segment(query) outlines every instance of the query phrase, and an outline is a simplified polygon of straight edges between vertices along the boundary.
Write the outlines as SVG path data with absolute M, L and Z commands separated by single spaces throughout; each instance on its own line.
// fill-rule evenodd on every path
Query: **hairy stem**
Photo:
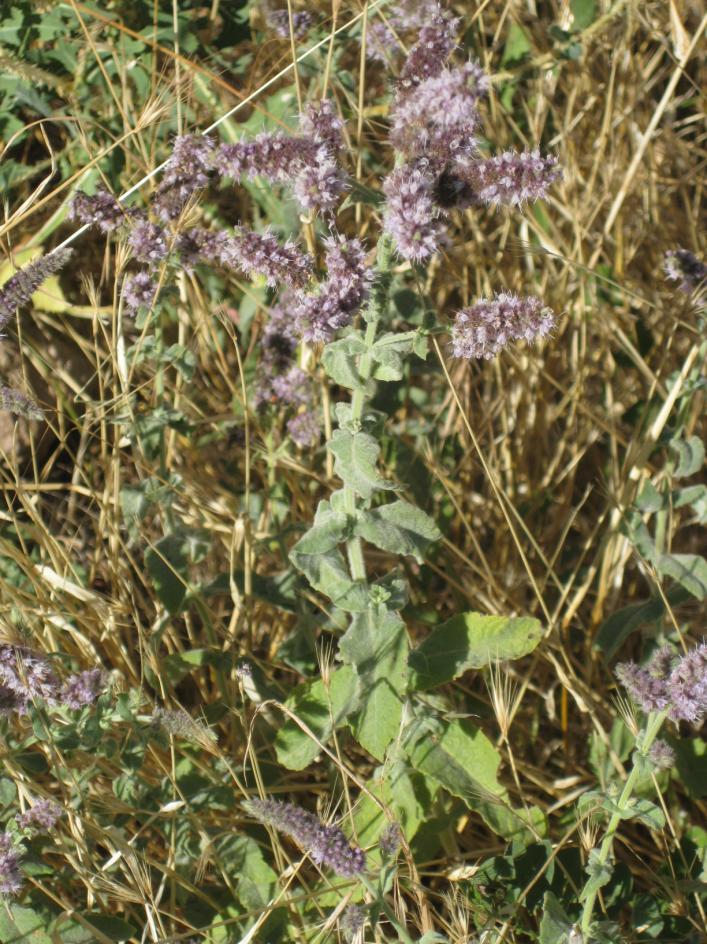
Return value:
M 618 811 L 612 815 L 598 852 L 597 861 L 599 865 L 605 864 L 612 850 L 614 836 L 622 819 L 622 813 L 627 810 L 636 783 L 641 773 L 641 766 L 635 763 L 627 778 L 617 803 Z M 666 711 L 653 713 L 649 716 L 641 747 L 643 753 L 647 752 L 659 732 L 666 717 Z M 581 931 L 586 937 L 590 930 L 595 902 L 598 890 L 594 890 L 585 898 L 581 922 Z

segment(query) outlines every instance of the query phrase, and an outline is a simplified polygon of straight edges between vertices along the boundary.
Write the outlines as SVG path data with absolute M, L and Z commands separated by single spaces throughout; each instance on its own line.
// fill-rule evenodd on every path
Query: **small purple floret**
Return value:
M 72 709 L 77 710 L 94 703 L 105 689 L 105 674 L 101 669 L 95 668 L 72 675 L 67 679 L 61 691 L 60 700 L 66 706 Z
M 19 867 L 21 858 L 21 854 L 14 844 L 12 837 L 8 832 L 0 833 L 0 894 L 8 896 L 16 894 L 22 886 L 23 880 Z
M 536 337 L 543 337 L 549 334 L 555 323 L 554 313 L 538 298 L 533 296 L 520 298 L 510 293 L 499 293 L 492 299 L 483 299 L 457 313 L 451 333 L 454 357 L 491 359 L 510 343 L 519 340 L 533 341 Z
M 30 809 L 23 813 L 17 815 L 16 819 L 18 826 L 22 829 L 31 829 L 35 832 L 46 832 L 52 829 L 62 814 L 62 809 L 55 801 L 48 799 L 42 799 L 36 803 Z

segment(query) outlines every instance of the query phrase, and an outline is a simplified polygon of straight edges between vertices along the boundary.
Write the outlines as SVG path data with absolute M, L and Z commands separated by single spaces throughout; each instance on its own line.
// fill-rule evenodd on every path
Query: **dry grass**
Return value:
M 466 675 L 448 694 L 459 711 L 486 704 L 486 725 L 507 758 L 503 774 L 515 803 L 539 804 L 555 821 L 596 777 L 586 764 L 589 737 L 608 743 L 617 711 L 612 676 L 591 648 L 597 628 L 608 615 L 656 590 L 656 578 L 618 529 L 622 514 L 647 479 L 658 483 L 663 472 L 654 446 L 670 422 L 691 370 L 703 369 L 705 350 L 694 307 L 664 283 L 661 254 L 679 244 L 699 252 L 706 139 L 700 117 L 705 75 L 698 44 L 705 25 L 700 2 L 599 2 L 601 15 L 583 38 L 579 62 L 559 58 L 545 24 L 568 24 L 568 3 L 557 3 L 489 3 L 465 12 L 468 42 L 495 77 L 484 133 L 497 149 L 543 143 L 559 156 L 565 175 L 539 213 L 488 212 L 460 215 L 450 250 L 433 263 L 424 290 L 443 324 L 459 305 L 503 287 L 534 290 L 561 314 L 558 329 L 541 351 L 517 349 L 488 364 L 455 363 L 443 339 L 419 374 L 428 402 L 399 404 L 390 424 L 408 451 L 390 459 L 392 473 L 405 483 L 413 458 L 425 465 L 437 515 L 446 517 L 445 539 L 412 595 L 419 617 L 410 630 L 422 638 L 425 610 L 445 617 L 462 609 L 539 617 L 547 631 L 539 651 L 490 681 Z M 243 435 L 246 349 L 236 328 L 249 295 L 262 316 L 261 295 L 234 279 L 218 301 L 193 275 L 182 274 L 170 340 L 188 346 L 196 363 L 188 383 L 174 369 L 130 368 L 124 360 L 125 336 L 134 331 L 116 306 L 116 278 L 125 260 L 111 248 L 84 239 L 61 285 L 73 306 L 20 319 L 17 373 L 47 408 L 46 424 L 2 423 L 0 549 L 13 576 L 1 588 L 0 619 L 14 637 L 20 628 L 37 648 L 110 669 L 116 692 L 139 691 L 145 716 L 155 704 L 208 714 L 219 744 L 190 752 L 203 776 L 246 797 L 264 775 L 273 791 L 272 726 L 281 725 L 280 708 L 245 698 L 236 660 L 246 655 L 263 671 L 271 697 L 283 699 L 299 677 L 275 656 L 291 633 L 294 619 L 252 593 L 254 578 L 283 570 L 279 501 L 290 495 L 289 523 L 310 522 L 316 502 L 336 485 L 323 451 L 299 456 L 276 449 L 252 412 Z M 151 942 L 187 937 L 190 928 L 180 916 L 185 896 L 208 901 L 213 888 L 234 885 L 203 828 L 228 833 L 234 814 L 216 809 L 192 812 L 178 785 L 179 743 L 147 749 L 139 774 L 146 783 L 169 782 L 175 807 L 128 830 L 105 825 L 126 808 L 111 788 L 123 771 L 121 755 L 63 760 L 60 748 L 47 740 L 34 748 L 74 778 L 91 768 L 91 777 L 79 786 L 46 779 L 47 792 L 80 790 L 84 805 L 65 819 L 56 851 L 75 871 L 72 900 L 46 877 L 33 880 L 64 909 L 87 905 L 131 917 Z M 71 123 L 97 166 L 115 147 L 123 153 L 126 186 L 152 169 L 167 153 L 160 125 L 177 101 L 205 127 L 248 94 L 253 101 L 231 121 L 268 106 L 260 89 L 292 60 L 288 43 L 276 41 L 230 51 L 253 56 L 246 83 L 164 48 L 147 101 L 137 100 L 117 27 L 71 0 L 85 31 L 86 64 L 108 46 L 117 67 L 99 108 L 119 111 L 125 133 L 108 143 L 66 97 L 60 122 Z M 210 549 L 193 578 L 243 571 L 243 582 L 171 619 L 155 596 L 141 557 L 163 535 L 161 514 L 150 514 L 131 535 L 121 514 L 120 489 L 154 475 L 166 484 L 169 474 L 182 477 L 171 508 L 174 519 L 209 531 Z M 500 845 L 475 816 L 463 816 L 445 837 L 445 858 L 404 865 L 398 905 L 421 930 L 442 929 L 454 943 L 469 940 L 469 902 L 459 893 L 459 879 Z M 376 160 L 384 155 L 382 110 L 374 104 L 385 80 L 378 66 L 363 70 L 346 28 L 331 39 L 356 87 L 343 85 L 335 67 L 328 76 L 329 92 L 353 118 L 347 125 L 352 142 L 363 139 Z M 277 774 L 282 793 L 339 797 L 341 815 L 374 769 L 354 745 L 331 742 L 327 770 Z M 13 192 L 2 231 L 6 250 L 35 245 L 65 198 L 67 180 L 51 177 L 41 191 Z M 191 432 L 168 431 L 162 456 L 148 459 L 130 436 L 134 418 L 165 402 L 190 418 Z M 629 830 L 619 855 L 629 863 L 639 887 L 651 888 L 671 837 Z M 274 846 L 283 881 L 272 909 L 312 893 L 307 871 L 287 847 Z M 202 838 L 199 879 L 192 882 L 177 859 L 177 821 L 186 818 Z M 165 658 L 202 648 L 219 654 L 214 664 L 194 669 L 176 684 L 164 670 Z M 298 68 L 302 94 L 316 98 L 324 79 L 327 44 Z M 509 23 L 521 23 L 533 44 L 523 63 L 500 65 Z M 678 510 L 668 525 L 680 551 L 696 551 L 699 537 Z M 320 905 L 320 937 L 301 927 L 295 940 L 335 940 L 329 900 Z M 704 434 L 704 393 L 691 398 L 685 429 Z M 674 885 L 675 909 L 701 920 L 693 900 Z M 550 833 L 559 846 L 588 838 L 562 825 Z M 6 757 L 8 774 L 37 788 L 37 780 Z M 503 925 L 505 941 L 526 940 L 510 914 Z M 498 100 L 511 78 L 516 84 L 512 113 Z M 365 206 L 359 227 L 375 239 L 376 224 Z M 336 27 L 346 26 L 356 11 L 337 4 Z M 679 792 L 665 797 L 671 817 L 680 816 Z M 691 802 L 690 817 L 704 823 L 702 803 Z M 258 494 L 263 498 L 251 519 L 243 509 Z M 346 226 L 355 229 L 360 207 L 346 212 Z M 671 617 L 683 628 L 690 606 Z M 377 186 L 364 161 L 362 181 Z M 251 212 L 246 198 L 230 214 Z M 291 82 L 291 71 L 270 89 Z

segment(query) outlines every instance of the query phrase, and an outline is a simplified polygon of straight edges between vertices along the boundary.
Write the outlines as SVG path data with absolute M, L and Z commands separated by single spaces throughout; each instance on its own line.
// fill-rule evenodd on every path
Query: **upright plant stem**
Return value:
M 351 418 L 354 427 L 363 421 L 365 404 L 368 398 L 367 384 L 370 379 L 373 363 L 372 349 L 375 343 L 378 325 L 384 310 L 387 299 L 392 259 L 392 245 L 387 237 L 382 237 L 378 245 L 376 283 L 373 290 L 371 299 L 365 314 L 367 325 L 364 337 L 365 351 L 359 356 L 358 371 L 361 381 L 361 387 L 353 390 Z M 366 581 L 366 573 L 360 537 L 351 537 L 346 544 L 350 571 L 353 579 L 359 581 Z M 347 514 L 356 515 L 356 493 L 350 485 L 344 485 L 344 504 Z
M 641 774 L 641 768 L 639 764 L 635 763 L 627 778 L 620 796 L 617 802 L 617 811 L 612 815 L 597 855 L 596 862 L 599 867 L 605 864 L 612 850 L 614 836 L 622 819 L 622 815 L 628 808 L 636 782 Z M 655 739 L 666 717 L 666 712 L 651 713 L 648 720 L 641 747 L 642 752 L 646 753 Z M 591 927 L 594 907 L 598 889 L 590 892 L 585 898 L 581 922 L 581 930 L 586 939 Z

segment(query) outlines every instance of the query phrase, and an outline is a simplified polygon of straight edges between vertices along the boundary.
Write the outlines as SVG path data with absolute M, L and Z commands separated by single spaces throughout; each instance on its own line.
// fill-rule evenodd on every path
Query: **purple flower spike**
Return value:
M 542 157 L 538 150 L 531 152 L 518 153 L 511 151 L 483 160 L 463 162 L 458 163 L 455 168 L 455 173 L 469 184 L 480 201 L 494 205 L 519 205 L 526 201 L 533 201 L 543 197 L 552 183 L 559 179 L 562 173 L 554 156 Z
M 680 659 L 672 670 L 667 682 L 667 691 L 670 703 L 670 715 L 675 721 L 684 720 L 694 723 L 701 723 L 707 714 L 707 644 L 703 643 L 693 649 Z
M 16 310 L 28 303 L 36 290 L 52 275 L 65 265 L 72 254 L 72 249 L 65 248 L 55 250 L 26 265 L 13 274 L 0 289 L 0 332 L 14 315 Z
M 260 234 L 240 227 L 225 246 L 221 254 L 221 261 L 224 266 L 238 268 L 252 275 L 264 276 L 268 285 L 274 286 L 280 282 L 292 287 L 303 287 L 311 277 L 313 266 L 312 258 L 291 241 L 287 241 L 284 245 L 280 245 L 275 236 L 267 232 Z
M 673 767 L 675 763 L 675 753 L 673 749 L 665 740 L 657 739 L 651 746 L 648 752 L 648 757 L 652 764 L 658 769 L 667 769 Z
M 128 244 L 135 258 L 139 261 L 154 266 L 167 257 L 168 251 L 167 240 L 163 229 L 144 219 L 137 222 L 133 228 L 128 239 Z
M 302 337 L 306 340 L 314 342 L 328 342 L 338 330 L 349 325 L 355 314 L 368 296 L 372 280 L 372 272 L 365 264 L 365 253 L 360 240 L 330 237 L 324 241 L 326 249 L 327 278 L 312 295 L 300 295 L 294 310 L 297 325 Z
M 266 16 L 266 22 L 275 33 L 282 38 L 290 38 L 290 22 L 288 8 L 269 11 Z M 298 39 L 303 38 L 309 31 L 313 23 L 314 19 L 311 13 L 307 11 L 293 11 L 292 16 L 292 21 L 294 36 Z
M 384 182 L 383 188 L 387 201 L 383 216 L 383 229 L 392 237 L 401 256 L 415 262 L 424 262 L 438 250 L 445 231 L 444 224 L 440 218 L 441 212 L 435 200 L 435 178 L 418 167 L 410 165 L 404 165 L 392 172 Z
M 322 145 L 311 162 L 304 164 L 293 185 L 293 195 L 305 212 L 318 212 L 325 215 L 334 213 L 340 202 L 343 194 L 348 187 L 346 175 L 326 145 Z
M 321 435 L 321 424 L 319 418 L 315 412 L 311 411 L 300 413 L 288 421 L 287 426 L 288 433 L 295 444 L 302 448 L 312 447 L 318 443 Z
M 0 894 L 8 896 L 16 894 L 22 886 L 23 880 L 19 867 L 21 856 L 20 851 L 14 846 L 12 837 L 8 832 L 0 833 Z
M 521 298 L 508 293 L 499 293 L 492 300 L 484 299 L 457 314 L 451 331 L 454 357 L 491 359 L 512 341 L 521 340 L 531 341 L 538 337 L 546 336 L 555 324 L 554 314 L 539 298 L 532 296 Z
M 44 416 L 44 411 L 30 398 L 17 389 L 5 387 L 0 385 L 0 412 L 8 412 L 23 416 L 32 419 L 42 419 Z
M 615 671 L 616 676 L 626 689 L 629 695 L 638 706 L 647 712 L 666 709 L 670 702 L 670 697 L 667 683 L 675 657 L 669 647 L 663 647 L 656 651 L 646 667 L 642 667 L 633 662 L 622 663 L 617 665 Z
M 334 154 L 344 147 L 343 133 L 344 122 L 337 113 L 334 104 L 331 100 L 323 100 L 316 104 L 308 103 L 299 118 L 299 126 L 301 134 L 319 143 L 324 143 Z
M 456 45 L 456 36 L 459 19 L 438 7 L 432 15 L 429 22 L 421 29 L 418 40 L 411 50 L 402 69 L 399 90 L 399 94 L 411 89 L 425 80 L 440 73 Z
M 62 809 L 57 803 L 49 799 L 42 799 L 36 803 L 27 811 L 16 816 L 17 825 L 22 829 L 31 829 L 35 832 L 47 832 L 54 826 L 62 814 Z
M 157 284 L 147 272 L 138 272 L 125 278 L 123 284 L 123 297 L 128 310 L 132 314 L 136 313 L 140 308 L 150 308 L 154 302 L 157 290 Z
M 476 146 L 475 134 L 479 124 L 478 101 L 487 91 L 489 84 L 488 78 L 478 64 L 471 62 L 459 69 L 444 69 L 439 74 L 424 81 L 397 102 L 392 113 L 391 142 L 395 148 L 409 157 L 424 156 L 439 163 L 440 169 L 449 162 L 472 154 Z
M 165 169 L 162 181 L 153 200 L 152 205 L 157 216 L 166 223 L 178 218 L 191 196 L 208 185 L 214 143 L 210 137 L 199 135 L 184 135 L 176 138 L 171 156 Z
M 68 214 L 69 218 L 77 220 L 81 223 L 96 226 L 103 234 L 108 234 L 118 229 L 128 218 L 130 214 L 121 205 L 112 194 L 102 187 L 93 196 L 79 191 L 74 196 L 69 207 Z
M 0 648 L 0 712 L 6 714 L 16 711 L 22 714 L 26 713 L 32 700 L 41 699 L 53 704 L 57 700 L 58 681 L 49 662 L 42 656 L 22 647 L 3 644 Z
M 259 820 L 293 839 L 301 849 L 311 856 L 315 863 L 328 866 L 341 877 L 351 878 L 365 870 L 365 853 L 359 848 L 351 846 L 341 830 L 335 826 L 326 826 L 313 814 L 293 804 L 272 800 L 263 800 L 255 799 L 244 803 L 245 808 Z
M 105 688 L 105 674 L 100 668 L 95 668 L 72 675 L 65 683 L 60 694 L 60 700 L 66 706 L 72 709 L 77 710 L 86 706 L 92 705 L 103 692 Z
M 693 293 L 707 278 L 707 265 L 700 260 L 690 251 L 681 248 L 666 252 L 664 258 L 664 269 L 669 279 L 680 282 L 678 288 L 685 293 Z
M 314 162 L 320 145 L 311 138 L 296 137 L 282 132 L 262 132 L 251 139 L 223 145 L 216 151 L 214 161 L 216 168 L 222 175 L 237 180 L 243 177 L 250 179 L 261 177 L 272 182 L 292 182 L 301 170 L 304 164 Z

